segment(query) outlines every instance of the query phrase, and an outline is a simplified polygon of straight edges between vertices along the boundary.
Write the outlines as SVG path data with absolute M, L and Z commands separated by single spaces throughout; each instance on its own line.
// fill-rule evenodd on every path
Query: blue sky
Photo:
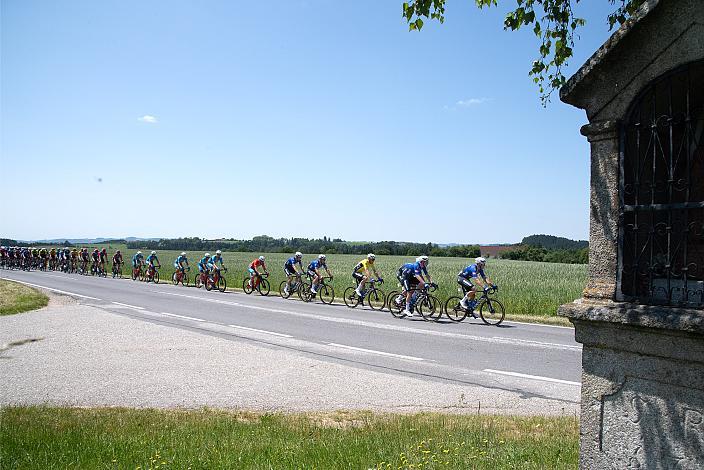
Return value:
M 345 2 L 319 0 L 258 2 L 202 1 L 1 1 L 1 166 L 2 170 L 0 236 L 22 239 L 112 236 L 172 237 L 185 236 L 249 238 L 256 235 L 321 237 L 325 235 L 352 240 L 393 240 L 481 243 L 513 242 L 536 232 L 585 239 L 588 235 L 588 145 L 578 130 L 586 121 L 584 113 L 555 99 L 546 109 L 540 105 L 537 89 L 527 74 L 538 47 L 531 31 L 503 32 L 501 18 L 513 1 L 504 0 L 502 9 L 478 10 L 472 0 L 449 0 L 444 25 L 427 22 L 421 33 L 409 32 L 401 17 L 401 0 Z M 608 36 L 609 1 L 579 3 L 577 12 L 588 19 L 567 72 L 573 73 Z

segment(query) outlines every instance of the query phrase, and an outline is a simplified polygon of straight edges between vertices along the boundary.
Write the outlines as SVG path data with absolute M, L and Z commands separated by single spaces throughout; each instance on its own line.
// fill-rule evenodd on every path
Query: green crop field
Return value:
M 545 318 L 555 317 L 558 306 L 572 301 L 580 297 L 586 283 L 587 265 L 580 265 L 489 259 L 485 272 L 499 287 L 498 297 L 506 306 L 507 317 L 526 316 Z M 430 260 L 429 273 L 439 286 L 436 295 L 443 300 L 457 293 L 456 275 L 470 260 L 462 258 L 447 258 L 437 257 Z M 346 287 L 353 284 L 351 269 L 364 255 L 329 254 L 328 265 L 335 277 L 333 283 L 337 300 L 342 301 L 342 293 Z M 223 256 L 229 271 L 226 275 L 228 289 L 240 289 L 249 263 L 260 253 L 224 252 Z M 378 256 L 376 262 L 377 268 L 386 281 L 382 288 L 386 292 L 397 288 L 396 271 L 401 264 L 412 261 L 414 257 L 398 256 Z M 280 282 L 284 280 L 282 265 L 291 254 L 279 253 L 264 253 L 271 278 L 272 294 L 276 295 Z M 180 251 L 159 251 L 158 255 L 163 267 L 161 271 L 162 282 L 169 282 L 173 270 L 173 262 Z M 127 250 L 124 245 L 106 245 L 110 255 L 118 248 L 123 251 L 126 263 L 125 274 L 128 277 L 131 257 L 137 250 Z M 192 267 L 191 278 L 203 253 L 187 253 Z M 315 254 L 304 254 L 304 266 L 314 258 Z M 146 255 L 151 250 L 142 250 Z

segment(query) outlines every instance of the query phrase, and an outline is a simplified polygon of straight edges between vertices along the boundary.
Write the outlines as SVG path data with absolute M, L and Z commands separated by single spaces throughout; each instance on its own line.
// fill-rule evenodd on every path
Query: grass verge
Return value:
M 576 468 L 578 460 L 578 424 L 575 418 L 467 416 L 433 414 L 399 415 L 350 412 L 296 414 L 265 414 L 221 411 L 205 409 L 192 411 L 107 408 L 86 409 L 43 407 L 5 407 L 0 412 L 0 459 L 3 468 L 113 468 L 150 469 L 251 468 L 388 469 L 435 468 L 510 469 Z
M 18 283 L 2 280 L 0 280 L 0 316 L 5 315 L 9 315 L 24 312 L 44 307 L 48 304 L 48 297 L 39 291 L 30 287 Z

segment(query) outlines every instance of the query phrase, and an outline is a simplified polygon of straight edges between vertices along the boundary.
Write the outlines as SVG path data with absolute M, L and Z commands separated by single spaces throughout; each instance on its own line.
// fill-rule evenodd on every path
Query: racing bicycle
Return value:
M 478 310 L 480 317 L 485 324 L 498 326 L 504 319 L 505 313 L 503 304 L 492 295 L 498 292 L 498 286 L 493 286 L 483 291 L 480 296 L 474 309 L 469 310 L 462 307 L 460 304 L 462 297 L 456 296 L 448 298 L 444 306 L 446 315 L 452 320 L 456 322 L 461 322 L 469 315 L 476 317 L 474 310 Z
M 367 305 L 373 310 L 380 310 L 384 308 L 385 304 L 385 297 L 383 291 L 376 287 L 376 283 L 382 284 L 384 280 L 378 279 L 372 279 L 366 282 L 368 286 L 363 293 L 362 297 L 358 296 L 356 292 L 358 286 L 351 286 L 346 289 L 344 293 L 344 303 L 350 308 L 354 308 L 366 301 Z
M 172 283 L 177 286 L 180 282 L 184 287 L 188 287 L 189 283 L 189 277 L 187 271 L 190 271 L 190 266 L 187 266 L 184 271 L 178 267 L 172 275 Z
M 413 292 L 411 300 L 411 311 L 417 311 L 425 321 L 438 321 L 442 315 L 442 304 L 440 300 L 432 294 L 437 288 L 437 284 L 432 283 L 425 287 L 425 285 L 416 287 L 410 290 Z M 397 291 L 391 291 L 386 298 L 386 303 L 392 315 L 397 318 L 403 318 L 407 315 L 402 312 L 405 310 L 405 293 Z
M 332 304 L 334 300 L 335 295 L 333 286 L 326 283 L 326 279 L 332 281 L 333 277 L 331 276 L 322 276 L 318 286 L 317 292 L 313 293 L 311 289 L 312 287 L 312 281 L 313 277 L 308 273 L 308 282 L 305 282 L 302 292 L 302 300 L 309 302 L 317 295 L 324 304 Z
M 243 291 L 249 295 L 256 289 L 251 285 L 251 281 L 258 277 L 257 282 L 256 290 L 259 294 L 263 296 L 267 296 L 270 292 L 270 284 L 267 278 L 269 273 L 259 274 L 254 273 L 254 276 L 246 276 L 243 280 Z

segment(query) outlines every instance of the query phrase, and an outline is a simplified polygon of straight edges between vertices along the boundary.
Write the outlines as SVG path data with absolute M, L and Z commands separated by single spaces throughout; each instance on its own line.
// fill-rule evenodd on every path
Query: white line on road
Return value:
M 482 371 L 490 373 L 503 375 L 536 380 L 558 383 L 577 386 L 581 386 L 581 382 L 576 382 L 558 379 L 546 377 L 532 375 L 519 373 L 515 372 L 504 371 L 489 369 L 485 369 Z
M 288 338 L 292 338 L 293 336 L 286 334 L 279 333 L 275 332 L 253 328 L 236 325 L 226 325 L 230 327 L 243 330 L 266 334 L 282 337 Z
M 138 310 L 144 310 L 144 308 L 143 307 L 135 306 L 118 302 L 113 301 L 110 303 L 127 308 L 137 309 Z
M 23 281 L 21 281 L 11 278 L 3 277 L 3 279 L 16 282 L 34 287 L 40 288 L 63 294 L 86 299 L 96 300 L 100 301 L 101 299 L 95 297 L 87 296 L 80 294 L 74 293 L 53 288 L 45 286 L 35 284 Z
M 161 291 L 153 291 L 160 294 L 176 296 L 209 302 L 257 310 L 290 315 L 300 317 L 359 326 L 393 331 L 451 338 L 500 344 L 518 345 L 542 348 L 577 351 L 581 351 L 582 347 L 578 344 L 572 345 L 568 344 L 541 342 L 494 336 L 489 337 L 437 331 L 418 328 L 407 327 L 399 325 L 391 325 L 339 317 L 334 317 L 259 306 L 217 299 L 213 299 L 177 293 Z
M 379 355 L 404 359 L 415 361 L 423 361 L 424 359 L 422 358 L 411 356 L 397 354 L 380 351 L 361 348 L 345 345 L 334 343 L 326 343 L 330 346 L 352 350 L 362 352 Z
M 166 312 L 161 312 L 161 315 L 184 319 L 201 322 L 205 322 L 206 320 L 198 318 L 187 316 L 180 315 Z

